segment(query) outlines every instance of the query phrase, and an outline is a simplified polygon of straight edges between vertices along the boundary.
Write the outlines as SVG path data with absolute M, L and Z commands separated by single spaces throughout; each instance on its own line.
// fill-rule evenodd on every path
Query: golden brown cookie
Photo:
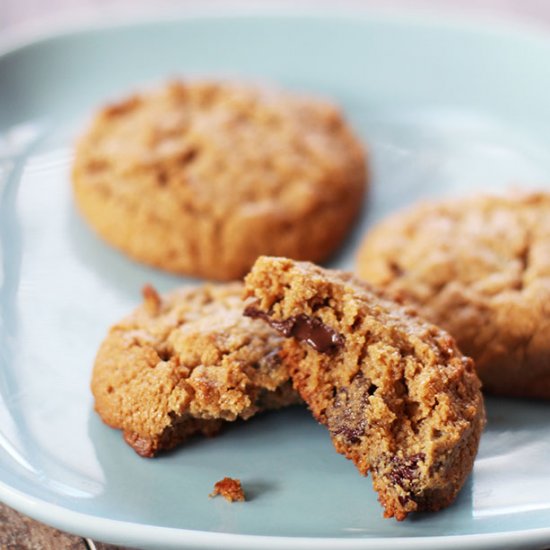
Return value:
M 402 520 L 413 511 L 435 511 L 451 504 L 472 468 L 485 418 L 480 385 L 472 360 L 462 355 L 447 333 L 417 317 L 414 311 L 388 299 L 373 288 L 348 274 L 286 259 L 261 257 L 246 278 L 246 289 L 251 301 L 246 310 L 248 316 L 263 319 L 289 339 L 284 344 L 283 355 L 296 388 L 317 419 L 328 428 L 336 450 L 352 460 L 363 475 L 370 473 L 386 516 Z
M 210 285 L 183 289 L 161 297 L 150 287 L 144 288 L 144 303 L 130 316 L 113 326 L 100 348 L 94 366 L 91 386 L 95 401 L 95 409 L 107 424 L 123 431 L 125 440 L 142 456 L 153 457 L 158 451 L 172 448 L 194 434 L 214 435 L 227 420 L 247 419 L 263 409 L 276 408 L 298 402 L 298 397 L 292 389 L 288 373 L 279 356 L 281 338 L 265 324 L 242 317 L 242 283 L 219 285 Z
M 550 194 L 542 193 L 521 194 L 512 193 L 502 196 L 480 196 L 420 204 L 390 217 L 366 235 L 357 260 L 357 273 L 367 281 L 398 293 L 401 297 L 417 305 L 423 316 L 446 329 L 455 337 L 460 348 L 474 359 L 485 391 L 502 395 L 550 398 Z
M 174 82 L 156 91 L 132 97 L 101 110 L 77 146 L 73 171 L 73 186 L 78 208 L 94 229 L 108 242 L 138 260 L 169 271 L 221 280 L 237 279 L 244 276 L 259 254 L 274 254 L 316 261 L 326 259 L 342 242 L 360 209 L 366 185 L 365 155 L 361 146 L 336 107 L 326 102 L 263 88 L 223 82 Z

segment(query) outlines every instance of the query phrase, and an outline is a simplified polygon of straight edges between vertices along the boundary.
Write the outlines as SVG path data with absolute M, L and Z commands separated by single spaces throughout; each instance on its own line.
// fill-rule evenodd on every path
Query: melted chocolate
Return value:
M 285 337 L 292 337 L 304 342 L 320 353 L 330 354 L 335 352 L 344 345 L 344 341 L 341 335 L 333 329 L 325 324 L 317 318 L 310 317 L 304 314 L 296 315 L 282 321 L 278 321 L 271 318 L 269 314 L 260 310 L 253 306 L 247 306 L 243 315 L 253 318 L 258 318 L 264 320 L 277 331 Z

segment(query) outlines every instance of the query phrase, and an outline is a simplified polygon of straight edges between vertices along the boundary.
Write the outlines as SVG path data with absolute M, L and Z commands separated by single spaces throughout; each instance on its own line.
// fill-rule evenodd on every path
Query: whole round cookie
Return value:
M 286 367 L 279 357 L 281 338 L 263 323 L 243 317 L 242 286 L 239 282 L 218 286 L 210 285 L 180 290 L 160 297 L 152 287 L 144 287 L 144 303 L 130 316 L 113 326 L 99 349 L 93 370 L 91 386 L 97 412 L 109 426 L 122 430 L 126 441 L 139 455 L 151 457 L 159 451 L 172 448 L 194 434 L 214 435 L 228 420 L 247 419 L 260 411 L 297 403 L 299 399 L 293 390 Z
M 357 258 L 357 273 L 367 281 L 397 293 L 407 300 L 416 304 L 426 318 L 448 330 L 456 339 L 462 351 L 474 359 L 485 390 L 492 393 L 513 396 L 550 398 L 550 194 L 539 193 L 480 196 L 421 204 L 403 212 L 393 215 L 367 234 Z
M 102 238 L 135 259 L 169 271 L 221 280 L 237 279 L 244 276 L 259 254 L 274 254 L 317 261 L 325 259 L 340 245 L 360 209 L 366 186 L 365 152 L 336 107 L 327 102 L 264 88 L 225 82 L 171 83 L 159 90 L 136 96 L 102 109 L 78 144 L 73 169 L 73 187 L 79 210 Z

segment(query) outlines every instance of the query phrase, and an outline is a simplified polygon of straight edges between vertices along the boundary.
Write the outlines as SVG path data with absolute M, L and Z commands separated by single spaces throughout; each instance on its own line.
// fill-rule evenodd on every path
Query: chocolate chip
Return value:
M 260 319 L 269 322 L 269 315 L 265 312 L 259 309 L 253 305 L 249 305 L 244 308 L 243 315 L 254 319 Z
M 369 395 L 368 391 L 373 385 L 360 371 L 350 382 L 346 387 L 339 388 L 332 402 L 327 408 L 327 412 L 328 428 L 334 436 L 341 436 L 350 444 L 356 444 L 360 443 L 368 428 L 367 410 L 369 406 Z
M 405 458 L 402 458 L 395 456 L 390 459 L 393 464 L 393 467 L 388 476 L 393 483 L 402 487 L 412 481 L 417 476 L 418 462 L 425 461 L 425 453 L 418 453 Z
M 292 337 L 304 342 L 320 353 L 331 354 L 339 350 L 344 345 L 344 339 L 340 334 L 317 318 L 312 317 L 302 314 L 292 316 L 285 320 L 279 321 L 272 319 L 269 314 L 260 310 L 253 306 L 247 306 L 243 315 L 253 318 L 259 318 L 269 323 L 273 328 L 286 337 Z
M 346 439 L 348 443 L 352 444 L 356 444 L 360 443 L 361 439 L 365 432 L 366 422 L 363 420 L 353 428 L 346 426 L 342 426 L 333 431 L 333 435 L 342 435 Z

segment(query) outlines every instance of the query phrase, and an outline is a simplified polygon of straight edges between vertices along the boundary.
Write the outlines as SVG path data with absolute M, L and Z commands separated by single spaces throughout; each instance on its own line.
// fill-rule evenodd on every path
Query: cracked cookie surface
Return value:
M 300 401 L 291 386 L 288 373 L 279 356 L 281 338 L 271 329 L 260 322 L 243 317 L 242 283 L 185 288 L 160 297 L 150 285 L 144 288 L 144 303 L 135 312 L 112 327 L 98 352 L 93 370 L 91 386 L 95 401 L 95 409 L 107 424 L 123 431 L 125 440 L 142 456 L 153 456 L 159 451 L 172 448 L 194 434 L 214 435 L 228 421 L 249 418 L 261 410 L 289 405 Z
M 352 460 L 363 475 L 370 474 L 386 516 L 402 520 L 411 512 L 438 510 L 452 503 L 472 468 L 485 420 L 482 394 L 472 360 L 462 355 L 452 338 L 446 332 L 419 318 L 412 309 L 401 306 L 367 284 L 347 273 L 322 269 L 310 263 L 264 257 L 259 259 L 245 280 L 246 292 L 249 298 L 245 313 L 254 318 L 261 318 L 287 337 L 282 353 L 296 388 L 318 421 L 328 428 L 336 450 Z
M 446 329 L 455 337 L 460 348 L 474 359 L 484 389 L 492 393 L 512 396 L 550 398 L 550 193 L 510 193 L 502 196 L 480 196 L 421 204 L 391 216 L 367 234 L 357 259 L 357 272 L 363 279 L 396 293 L 407 301 L 416 305 L 423 316 Z
M 228 82 L 187 82 L 176 82 L 107 107 L 98 113 L 77 147 L 73 169 L 73 188 L 79 210 L 101 237 L 133 258 L 166 270 L 218 280 L 240 279 L 260 254 L 282 255 L 314 261 L 326 259 L 342 242 L 360 209 L 366 185 L 365 153 L 337 107 L 328 102 L 274 90 Z

